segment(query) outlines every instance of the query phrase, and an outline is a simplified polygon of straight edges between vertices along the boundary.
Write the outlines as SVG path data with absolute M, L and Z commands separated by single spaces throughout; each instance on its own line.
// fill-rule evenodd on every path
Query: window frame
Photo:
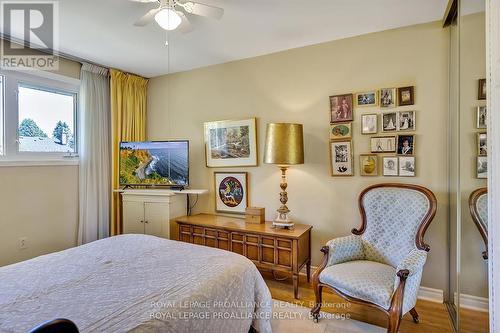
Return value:
M 3 155 L 0 155 L 0 166 L 5 165 L 16 165 L 17 161 L 21 165 L 27 165 L 78 164 L 78 158 L 80 134 L 79 95 L 80 81 L 75 79 L 67 78 L 60 75 L 38 71 L 30 71 L 29 73 L 17 71 L 0 70 L 0 74 L 3 78 L 4 99 L 3 116 Z M 63 152 L 28 152 L 19 150 L 19 87 L 21 86 L 30 89 L 35 89 L 48 92 L 57 93 L 74 96 L 74 106 L 73 111 L 75 151 L 71 153 Z

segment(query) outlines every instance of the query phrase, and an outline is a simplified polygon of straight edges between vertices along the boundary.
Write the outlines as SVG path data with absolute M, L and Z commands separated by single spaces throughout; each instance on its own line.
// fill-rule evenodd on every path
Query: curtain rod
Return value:
M 54 52 L 53 48 L 46 51 L 42 50 L 35 50 L 42 53 L 49 54 L 56 53 L 58 57 L 64 58 L 64 59 L 77 62 L 81 64 L 86 63 L 102 67 L 109 69 L 112 69 L 112 67 L 98 63 L 59 51 Z M 9 35 L 0 32 L 0 39 L 8 42 L 12 42 L 17 44 L 22 45 L 26 48 L 30 48 L 30 43 L 27 42 L 21 39 L 15 38 Z M 136 74 L 121 70 L 119 70 L 125 73 L 134 75 L 142 77 L 142 78 L 149 79 L 141 75 Z M 38 47 L 39 45 L 34 44 Z

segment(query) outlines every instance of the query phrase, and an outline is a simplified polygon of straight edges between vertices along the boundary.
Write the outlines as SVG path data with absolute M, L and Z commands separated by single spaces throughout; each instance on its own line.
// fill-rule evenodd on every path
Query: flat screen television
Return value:
M 184 187 L 188 186 L 189 182 L 189 143 L 186 139 L 181 141 L 162 141 L 140 142 L 120 142 L 120 163 L 119 177 L 121 186 L 161 186 Z

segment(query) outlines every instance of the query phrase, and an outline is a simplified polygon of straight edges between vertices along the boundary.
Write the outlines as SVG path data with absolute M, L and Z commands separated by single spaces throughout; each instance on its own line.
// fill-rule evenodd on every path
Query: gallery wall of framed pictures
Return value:
M 370 135 L 369 144 L 365 151 L 360 153 L 359 158 L 360 176 L 412 177 L 416 176 L 416 159 L 415 155 L 416 139 L 416 121 L 417 111 L 413 110 L 415 103 L 415 86 L 403 86 L 398 88 L 383 88 L 355 93 L 343 94 L 330 96 L 330 167 L 332 176 L 355 176 L 353 133 L 355 113 L 359 113 L 360 127 L 360 135 Z
M 481 106 L 477 106 L 475 110 L 476 124 L 476 128 L 477 132 L 475 133 L 477 146 L 476 167 L 475 174 L 478 179 L 487 179 L 487 131 L 486 133 L 487 125 L 487 107 L 483 105 Z M 478 101 L 486 100 L 486 79 L 478 79 L 478 95 L 477 97 Z

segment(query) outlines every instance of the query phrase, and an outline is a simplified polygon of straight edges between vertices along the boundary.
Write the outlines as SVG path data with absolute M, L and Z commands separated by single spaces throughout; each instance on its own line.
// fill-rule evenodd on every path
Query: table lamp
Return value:
M 273 222 L 273 227 L 283 227 L 289 229 L 293 228 L 294 224 L 290 216 L 290 211 L 286 204 L 288 200 L 287 188 L 286 171 L 290 165 L 303 164 L 304 160 L 303 135 L 303 128 L 302 124 L 281 123 L 269 123 L 267 127 L 265 147 L 264 163 L 278 165 L 282 173 L 280 187 L 281 188 L 280 197 L 281 206 L 277 211 L 278 213 Z

